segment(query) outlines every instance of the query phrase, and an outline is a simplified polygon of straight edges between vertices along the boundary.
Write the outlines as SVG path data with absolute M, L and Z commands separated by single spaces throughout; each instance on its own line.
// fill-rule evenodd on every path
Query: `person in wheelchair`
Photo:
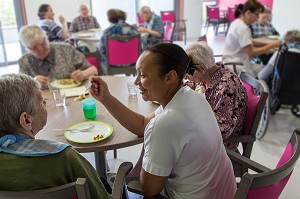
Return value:
M 277 55 L 278 55 L 278 51 L 276 52 L 275 52 L 267 64 L 263 69 L 263 70 L 258 73 L 258 78 L 265 81 L 269 86 L 270 87 L 271 82 L 274 72 L 275 63 Z M 284 42 L 290 50 L 291 49 L 295 49 L 300 50 L 300 31 L 295 29 L 294 30 L 290 30 L 285 34 L 283 38 Z

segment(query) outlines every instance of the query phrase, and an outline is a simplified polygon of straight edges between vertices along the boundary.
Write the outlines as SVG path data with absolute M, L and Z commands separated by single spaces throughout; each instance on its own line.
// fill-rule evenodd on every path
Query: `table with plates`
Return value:
M 69 144 L 76 150 L 81 153 L 90 152 L 94 152 L 95 157 L 96 169 L 101 177 L 106 178 L 106 174 L 105 151 L 126 147 L 138 144 L 143 142 L 143 138 L 133 134 L 123 127 L 106 109 L 101 103 L 97 101 L 97 109 L 96 120 L 110 124 L 113 128 L 113 133 L 105 139 L 94 143 L 82 144 L 69 141 L 64 137 L 64 131 L 53 132 L 53 129 L 66 129 L 73 125 L 81 122 L 90 121 L 84 117 L 80 100 L 74 102 L 74 97 L 66 99 L 67 106 L 61 107 L 56 107 L 51 91 L 46 90 L 42 93 L 47 102 L 48 117 L 46 126 L 36 135 L 36 139 L 46 139 Z M 131 109 L 143 115 L 147 115 L 153 112 L 159 106 L 151 102 L 145 102 L 139 93 L 136 98 L 129 97 L 127 86 L 127 82 L 134 81 L 134 77 L 110 76 L 103 76 L 102 78 L 107 82 L 110 92 L 126 106 Z

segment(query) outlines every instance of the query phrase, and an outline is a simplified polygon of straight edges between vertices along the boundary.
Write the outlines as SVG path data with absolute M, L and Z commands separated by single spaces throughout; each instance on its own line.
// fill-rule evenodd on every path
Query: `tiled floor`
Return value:
M 292 133 L 295 128 L 300 127 L 300 118 L 297 118 L 291 114 L 289 109 L 285 108 L 281 108 L 275 115 L 271 116 L 269 126 L 267 133 L 263 139 L 255 141 L 254 147 L 252 153 L 252 159 L 270 168 L 274 168 L 276 165 Z M 141 145 L 137 145 L 135 146 L 129 147 L 118 150 L 118 158 L 114 160 L 112 151 L 108 151 L 107 156 L 108 163 L 112 172 L 116 172 L 118 167 L 121 163 L 125 161 L 129 161 L 135 164 L 140 154 L 141 149 Z M 285 199 L 295 199 L 300 198 L 300 192 L 299 188 L 300 180 L 300 159 L 296 165 L 293 173 L 291 177 L 280 198 Z M 213 35 L 212 30 L 209 30 L 208 35 L 208 43 L 214 50 L 215 54 L 222 54 L 224 43 L 225 34 L 220 34 L 216 36 Z M 18 71 L 18 66 L 12 66 L 8 67 L 0 67 L 0 75 L 6 73 L 12 72 L 17 73 Z M 85 153 L 84 155 L 94 166 L 94 158 L 92 153 Z M 130 198 L 135 199 L 142 197 L 132 194 L 131 193 Z

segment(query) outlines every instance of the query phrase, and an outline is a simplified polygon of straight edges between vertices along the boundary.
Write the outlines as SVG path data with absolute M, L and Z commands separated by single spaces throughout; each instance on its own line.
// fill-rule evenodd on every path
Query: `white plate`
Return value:
M 95 128 L 87 132 L 82 132 L 77 130 L 71 131 L 65 131 L 64 136 L 70 141 L 77 143 L 92 143 L 100 141 L 105 139 L 111 135 L 113 131 L 113 127 L 109 124 L 104 122 L 94 121 L 86 121 L 88 122 L 84 122 L 78 123 L 68 128 L 69 129 L 81 129 L 86 128 L 93 124 L 95 125 Z M 97 136 L 102 136 L 101 138 L 99 137 L 97 139 Z
M 71 88 L 79 86 L 83 83 L 82 82 L 78 82 L 70 84 L 61 84 L 59 81 L 61 80 L 54 80 L 50 82 L 50 86 L 53 88 L 59 88 L 57 89 L 66 88 Z M 69 79 L 61 79 L 64 80 L 71 80 Z

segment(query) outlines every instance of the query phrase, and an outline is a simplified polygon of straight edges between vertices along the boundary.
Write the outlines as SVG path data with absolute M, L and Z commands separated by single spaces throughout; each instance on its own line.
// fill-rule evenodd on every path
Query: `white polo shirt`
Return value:
M 226 153 L 219 128 L 213 112 L 210 106 L 204 97 L 187 87 L 183 87 L 177 92 L 173 98 L 164 109 L 160 106 L 155 113 L 156 116 L 150 121 L 145 130 L 144 145 L 145 152 L 143 160 L 143 169 L 148 173 L 159 176 L 170 176 L 166 185 L 166 193 L 168 198 L 184 198 L 188 199 L 213 198 L 233 198 L 236 188 L 235 179 L 231 162 Z

